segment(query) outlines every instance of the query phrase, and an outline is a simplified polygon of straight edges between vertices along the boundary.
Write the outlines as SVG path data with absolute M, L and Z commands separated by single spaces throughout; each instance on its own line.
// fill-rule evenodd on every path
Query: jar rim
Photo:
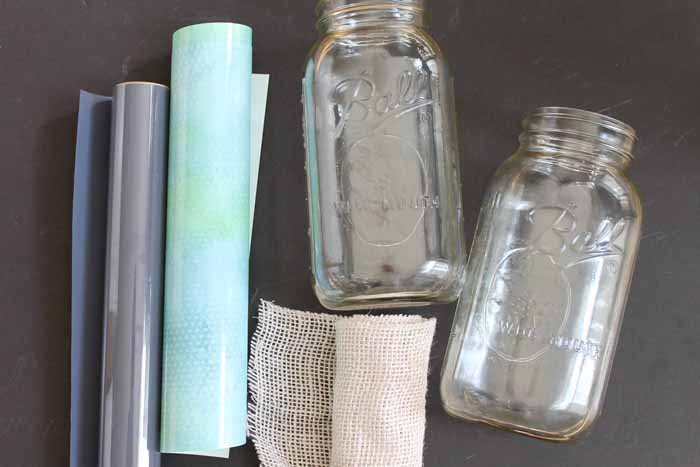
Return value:
M 523 128 L 526 133 L 553 134 L 576 140 L 595 142 L 598 147 L 613 151 L 630 160 L 634 159 L 632 152 L 637 140 L 636 131 L 629 125 L 608 115 L 581 109 L 555 106 L 547 106 L 538 108 L 523 120 Z
M 637 139 L 636 132 L 633 127 L 622 121 L 608 115 L 591 111 L 569 107 L 555 106 L 544 106 L 536 109 L 528 118 L 535 116 L 546 116 L 555 117 L 576 118 L 586 122 L 595 123 L 604 126 L 610 129 L 621 133 L 631 138 Z
M 362 7 L 372 5 L 380 5 L 382 4 L 390 6 L 405 5 L 403 6 L 419 9 L 424 9 L 424 0 L 319 0 L 316 7 L 316 12 L 318 17 L 324 16 L 336 11 L 353 7 Z

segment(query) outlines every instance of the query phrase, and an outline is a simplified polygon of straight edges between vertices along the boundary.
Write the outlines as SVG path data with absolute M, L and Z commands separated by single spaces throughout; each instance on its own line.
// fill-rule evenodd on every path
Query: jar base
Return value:
M 515 421 L 516 417 L 509 421 L 499 417 L 483 415 L 478 415 L 451 407 L 443 402 L 443 408 L 448 415 L 461 420 L 485 424 L 502 430 L 512 432 L 530 437 L 547 441 L 563 443 L 576 442 L 586 437 L 592 423 L 584 421 L 579 423 L 574 427 L 565 431 L 555 432 L 534 428 Z
M 319 289 L 315 287 L 316 296 L 323 307 L 335 311 L 351 311 L 367 309 L 390 309 L 414 307 L 422 307 L 434 304 L 443 304 L 450 303 L 456 300 L 457 296 L 444 296 L 422 292 L 400 292 L 377 294 L 367 294 L 345 297 L 341 300 L 334 300 L 330 299 L 321 293 Z

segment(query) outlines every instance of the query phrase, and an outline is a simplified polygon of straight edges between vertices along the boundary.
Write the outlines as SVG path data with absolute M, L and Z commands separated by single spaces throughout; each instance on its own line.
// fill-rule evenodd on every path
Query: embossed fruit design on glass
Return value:
M 319 3 L 319 28 L 324 34 L 311 51 L 306 67 L 303 90 L 312 266 L 315 291 L 322 304 L 329 309 L 348 309 L 411 306 L 456 300 L 461 289 L 466 255 L 463 238 L 459 160 L 455 126 L 451 76 L 439 47 L 423 28 L 423 0 L 394 0 L 372 1 L 328 0 Z
M 631 127 L 607 116 L 575 109 L 543 107 L 525 120 L 520 149 L 499 168 L 485 196 L 466 272 L 466 283 L 459 302 L 442 374 L 441 395 L 445 409 L 452 415 L 551 440 L 569 440 L 585 433 L 600 413 L 628 293 L 639 242 L 642 211 L 638 194 L 624 173 L 631 162 L 635 133 Z

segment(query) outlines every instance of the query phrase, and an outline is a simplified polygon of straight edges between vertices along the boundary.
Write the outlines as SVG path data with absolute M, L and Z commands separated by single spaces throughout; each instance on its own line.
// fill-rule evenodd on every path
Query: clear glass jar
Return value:
M 465 257 L 462 228 L 461 189 L 451 76 L 439 47 L 423 28 L 422 0 L 351 1 L 347 0 L 324 0 L 319 5 L 319 28 L 324 34 L 311 51 L 307 62 L 303 90 L 312 266 L 315 291 L 323 306 L 332 309 L 348 309 L 411 306 L 456 300 L 462 287 Z
M 640 236 L 642 209 L 636 190 L 624 174 L 630 163 L 635 134 L 631 127 L 607 116 L 575 109 L 543 107 L 525 120 L 520 149 L 500 167 L 485 196 L 467 268 L 465 287 L 459 302 L 442 374 L 441 395 L 445 410 L 452 415 L 551 440 L 568 440 L 584 434 L 600 413 L 634 267 Z

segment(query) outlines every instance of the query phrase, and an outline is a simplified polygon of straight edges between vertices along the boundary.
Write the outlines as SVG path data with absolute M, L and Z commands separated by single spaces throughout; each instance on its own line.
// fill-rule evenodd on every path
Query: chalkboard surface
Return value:
M 439 319 L 432 358 L 425 455 L 425 467 L 591 467 L 690 467 L 700 465 L 700 83 L 700 3 L 695 1 L 587 0 L 513 2 L 504 0 L 429 0 L 430 28 L 450 60 L 455 78 L 467 238 L 470 242 L 482 195 L 492 171 L 516 148 L 520 118 L 540 105 L 572 106 L 608 113 L 633 125 L 641 136 L 631 174 L 644 200 L 645 220 L 640 256 L 602 417 L 587 440 L 574 445 L 552 444 L 449 418 L 440 407 L 437 382 L 455 305 L 414 310 Z M 13 467 L 54 467 L 68 464 L 69 408 L 71 206 L 77 103 L 80 88 L 108 95 L 115 83 L 126 80 L 169 81 L 170 34 L 180 26 L 205 21 L 238 21 L 255 29 L 254 70 L 272 75 L 252 250 L 250 301 L 252 331 L 260 297 L 291 307 L 320 311 L 310 286 L 309 252 L 300 93 L 304 59 L 316 36 L 313 0 L 122 0 L 1 0 L 0 7 L 0 311 L 0 464 Z M 253 445 L 232 450 L 230 461 L 165 455 L 164 466 L 258 466 Z

